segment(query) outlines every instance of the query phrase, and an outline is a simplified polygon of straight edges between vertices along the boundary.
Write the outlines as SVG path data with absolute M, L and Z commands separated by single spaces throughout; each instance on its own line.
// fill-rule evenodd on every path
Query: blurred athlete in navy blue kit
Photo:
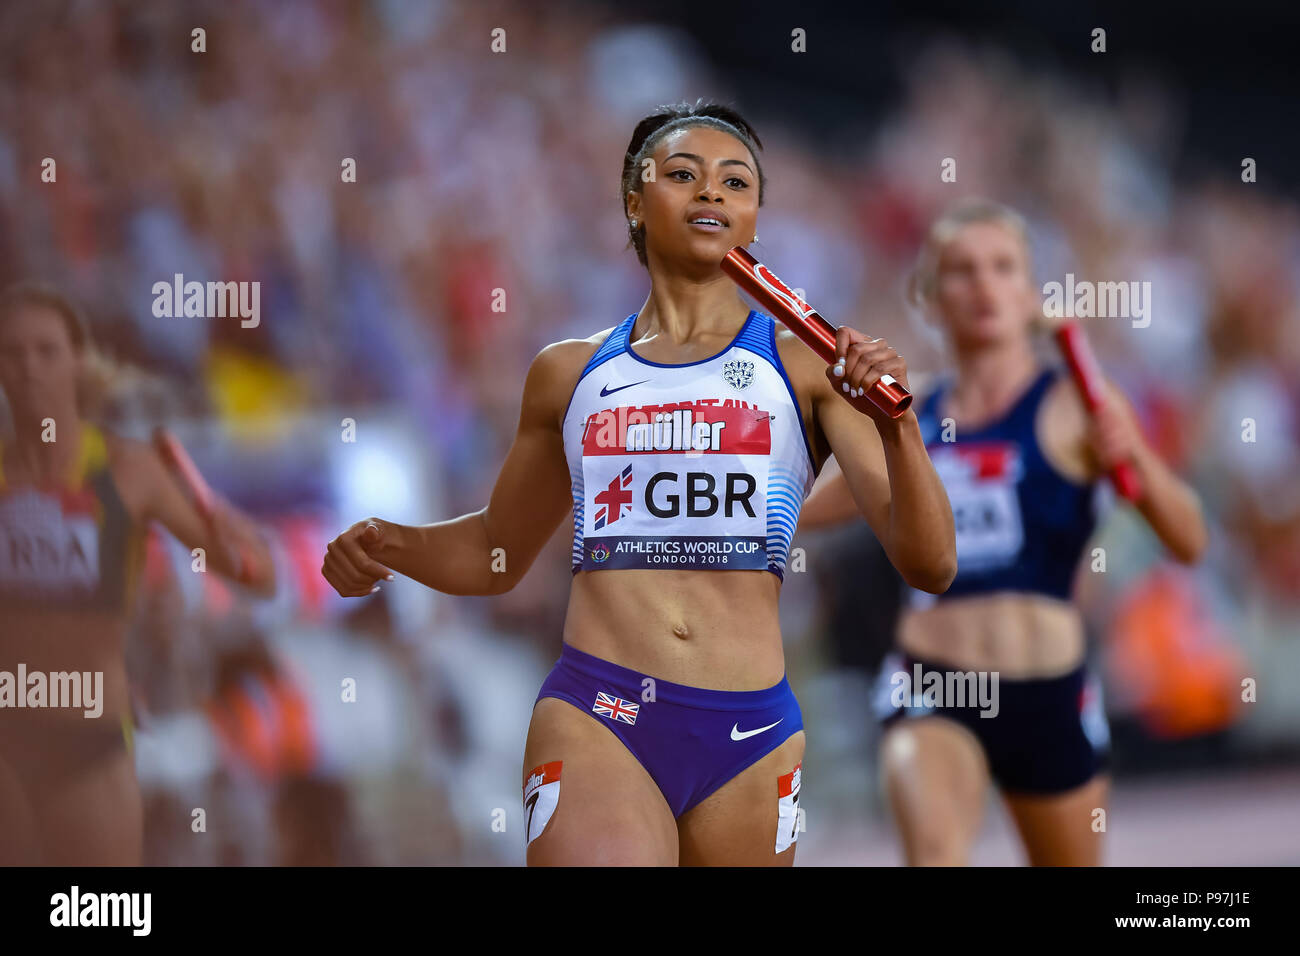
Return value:
M 1106 807 L 1108 733 L 1096 683 L 1086 670 L 1084 622 L 1071 600 L 1074 578 L 1094 525 L 1094 493 L 1111 466 L 1127 460 L 1137 471 L 1143 494 L 1134 504 L 1175 558 L 1195 562 L 1205 548 L 1206 532 L 1197 495 L 1169 471 L 1143 440 L 1131 407 L 1109 382 L 1107 404 L 1096 417 L 1089 417 L 1066 370 L 1040 365 L 1033 348 L 1034 317 L 1043 311 L 1034 285 L 1024 224 L 1010 208 L 968 199 L 933 224 L 911 282 L 915 301 L 941 322 L 956 367 L 917 394 L 915 409 L 931 456 L 948 492 L 957 532 L 958 574 L 941 596 L 911 590 L 898 624 L 897 653 L 885 661 L 875 702 L 885 726 L 881 764 L 909 864 L 964 864 L 980 826 L 989 778 L 1000 788 L 1033 864 L 1083 865 L 1100 863 L 1101 838 L 1093 829 L 1094 810 Z M 856 515 L 851 479 L 832 468 L 806 500 L 800 530 L 835 524 Z M 940 679 L 949 696 L 924 696 Z M 974 681 L 986 674 L 983 699 Z
M 524 385 L 519 429 L 485 510 L 418 528 L 369 518 L 330 544 L 322 572 L 341 595 L 366 595 L 391 568 L 448 594 L 498 594 L 513 587 L 572 508 L 572 582 L 562 653 L 535 702 L 522 771 L 529 864 L 697 864 L 788 865 L 793 862 L 804 737 L 799 707 L 786 679 L 777 609 L 787 552 L 804 497 L 832 448 L 863 493 L 864 512 L 905 581 L 928 591 L 943 591 L 956 567 L 951 513 L 911 412 L 891 422 L 865 398 L 866 389 L 885 372 L 906 384 L 906 364 L 886 342 L 840 327 L 841 375 L 772 318 L 749 309 L 719 264 L 731 247 L 752 241 L 764 183 L 753 129 L 729 107 L 684 105 L 660 110 L 638 123 L 624 158 L 621 191 L 630 239 L 650 276 L 650 293 L 642 309 L 596 335 L 550 344 L 535 357 Z M 493 573 L 503 555 L 508 571 Z

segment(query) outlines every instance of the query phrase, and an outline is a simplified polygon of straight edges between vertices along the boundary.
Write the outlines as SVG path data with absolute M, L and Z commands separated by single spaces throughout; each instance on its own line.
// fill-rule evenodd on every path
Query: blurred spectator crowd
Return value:
M 271 614 L 214 585 L 188 595 L 184 554 L 155 540 L 133 664 L 147 719 L 140 735 L 141 773 L 150 793 L 150 858 L 157 862 L 518 862 L 518 773 L 531 699 L 558 647 L 569 580 L 565 526 L 518 589 L 494 600 L 416 595 L 413 581 L 362 602 L 343 602 L 322 586 L 318 557 L 330 536 L 368 513 L 419 523 L 481 509 L 514 433 L 527 364 L 546 343 L 603 330 L 641 306 L 649 284 L 627 243 L 616 183 L 634 122 L 658 104 L 703 95 L 736 102 L 762 136 L 770 197 L 760 215 L 760 254 L 830 318 L 888 337 L 918 374 L 943 368 L 943 346 L 908 309 L 901 291 L 928 222 L 958 196 L 987 195 L 1016 207 L 1031 223 L 1037 280 L 1151 281 L 1154 317 L 1146 329 L 1116 318 L 1088 324 L 1102 364 L 1139 409 L 1146 433 L 1204 497 L 1214 545 L 1201 568 L 1170 567 L 1134 519 L 1117 508 L 1098 537 L 1108 551 L 1108 574 L 1081 579 L 1080 597 L 1101 650 L 1113 713 L 1132 715 L 1155 740 L 1230 732 L 1234 753 L 1300 749 L 1300 220 L 1296 206 L 1227 168 L 1180 177 L 1178 92 L 1137 81 L 1105 101 L 1064 77 L 1031 72 L 1003 53 L 937 40 L 908 66 L 889 119 L 857 145 L 832 148 L 759 111 L 712 73 L 704 53 L 678 32 L 582 7 L 562 16 L 545 4 L 221 2 L 7 4 L 0 13 L 0 282 L 50 278 L 85 307 L 97 342 L 121 367 L 106 420 L 135 435 L 164 420 L 195 423 L 188 443 L 212 483 L 265 522 L 277 539 L 288 595 Z M 805 541 L 815 573 L 786 581 L 793 675 L 847 667 L 825 610 L 865 566 L 825 558 L 870 536 L 865 527 Z M 262 322 L 154 317 L 152 286 L 179 273 L 189 280 L 260 281 Z M 221 842 L 195 850 L 188 808 L 228 805 Z M 275 749 L 259 726 L 289 720 L 277 698 L 316 729 Z M 361 674 L 363 717 L 337 716 L 340 674 Z M 1261 700 L 1248 712 L 1238 703 L 1241 676 L 1259 678 Z M 492 831 L 494 808 L 514 815 L 509 835 Z M 357 445 L 339 442 L 339 421 L 358 422 Z M 957 183 L 940 181 L 941 161 L 956 159 Z M 505 28 L 505 53 L 489 50 L 493 28 Z M 374 457 L 359 474 L 346 460 L 364 450 Z M 57 181 L 41 182 L 44 158 L 57 161 Z M 206 30 L 206 53 L 191 52 L 196 27 Z M 356 160 L 356 182 L 342 180 L 344 160 Z

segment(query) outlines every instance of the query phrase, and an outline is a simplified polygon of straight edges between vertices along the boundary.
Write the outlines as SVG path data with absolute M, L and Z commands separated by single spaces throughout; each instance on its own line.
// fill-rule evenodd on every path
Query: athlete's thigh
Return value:
M 881 767 L 889 800 L 902 838 L 905 857 L 908 865 L 964 865 L 981 824 L 985 794 L 989 783 L 989 769 L 983 749 L 975 735 L 963 725 L 938 715 L 898 720 L 885 730 L 881 746 Z
M 124 750 L 119 755 L 96 763 L 34 797 L 32 802 L 41 835 L 46 863 L 53 865 L 91 866 L 139 866 L 143 855 L 143 812 L 141 796 L 131 755 Z
M 1031 866 L 1095 866 L 1101 863 L 1103 831 L 1094 828 L 1098 809 L 1105 810 L 1109 793 L 1109 775 L 1099 774 L 1081 786 L 1061 794 L 1043 796 L 1004 792 L 1003 797 L 1021 835 Z
M 0 756 L 0 866 L 23 866 L 38 865 L 43 862 L 36 820 L 23 784 L 16 771 Z
M 802 762 L 806 736 L 801 729 L 771 752 L 752 764 L 678 819 L 682 865 L 787 866 L 793 865 L 795 850 L 794 842 L 780 853 L 776 852 L 780 827 L 778 781 Z
M 677 865 L 677 833 L 671 811 L 656 783 L 615 734 L 576 706 L 556 698 L 544 698 L 536 702 L 525 748 L 524 775 L 541 766 L 559 762 L 558 798 L 539 833 L 527 844 L 528 865 Z M 545 800 L 530 810 L 535 814 L 538 806 L 548 808 Z

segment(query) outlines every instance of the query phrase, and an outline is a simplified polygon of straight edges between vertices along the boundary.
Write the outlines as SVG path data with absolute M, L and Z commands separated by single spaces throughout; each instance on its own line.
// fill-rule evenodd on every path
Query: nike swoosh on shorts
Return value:
M 739 741 L 766 731 L 782 722 L 783 718 L 774 723 L 757 729 L 741 732 L 739 731 L 738 724 L 733 724 L 733 728 L 731 732 L 731 739 L 734 741 Z

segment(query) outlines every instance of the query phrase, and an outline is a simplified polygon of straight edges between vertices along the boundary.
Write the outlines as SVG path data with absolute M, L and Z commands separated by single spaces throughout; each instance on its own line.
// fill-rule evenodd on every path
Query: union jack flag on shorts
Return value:
M 611 695 L 603 692 L 598 692 L 593 709 L 595 713 L 612 719 L 630 724 L 635 724 L 640 705 Z

